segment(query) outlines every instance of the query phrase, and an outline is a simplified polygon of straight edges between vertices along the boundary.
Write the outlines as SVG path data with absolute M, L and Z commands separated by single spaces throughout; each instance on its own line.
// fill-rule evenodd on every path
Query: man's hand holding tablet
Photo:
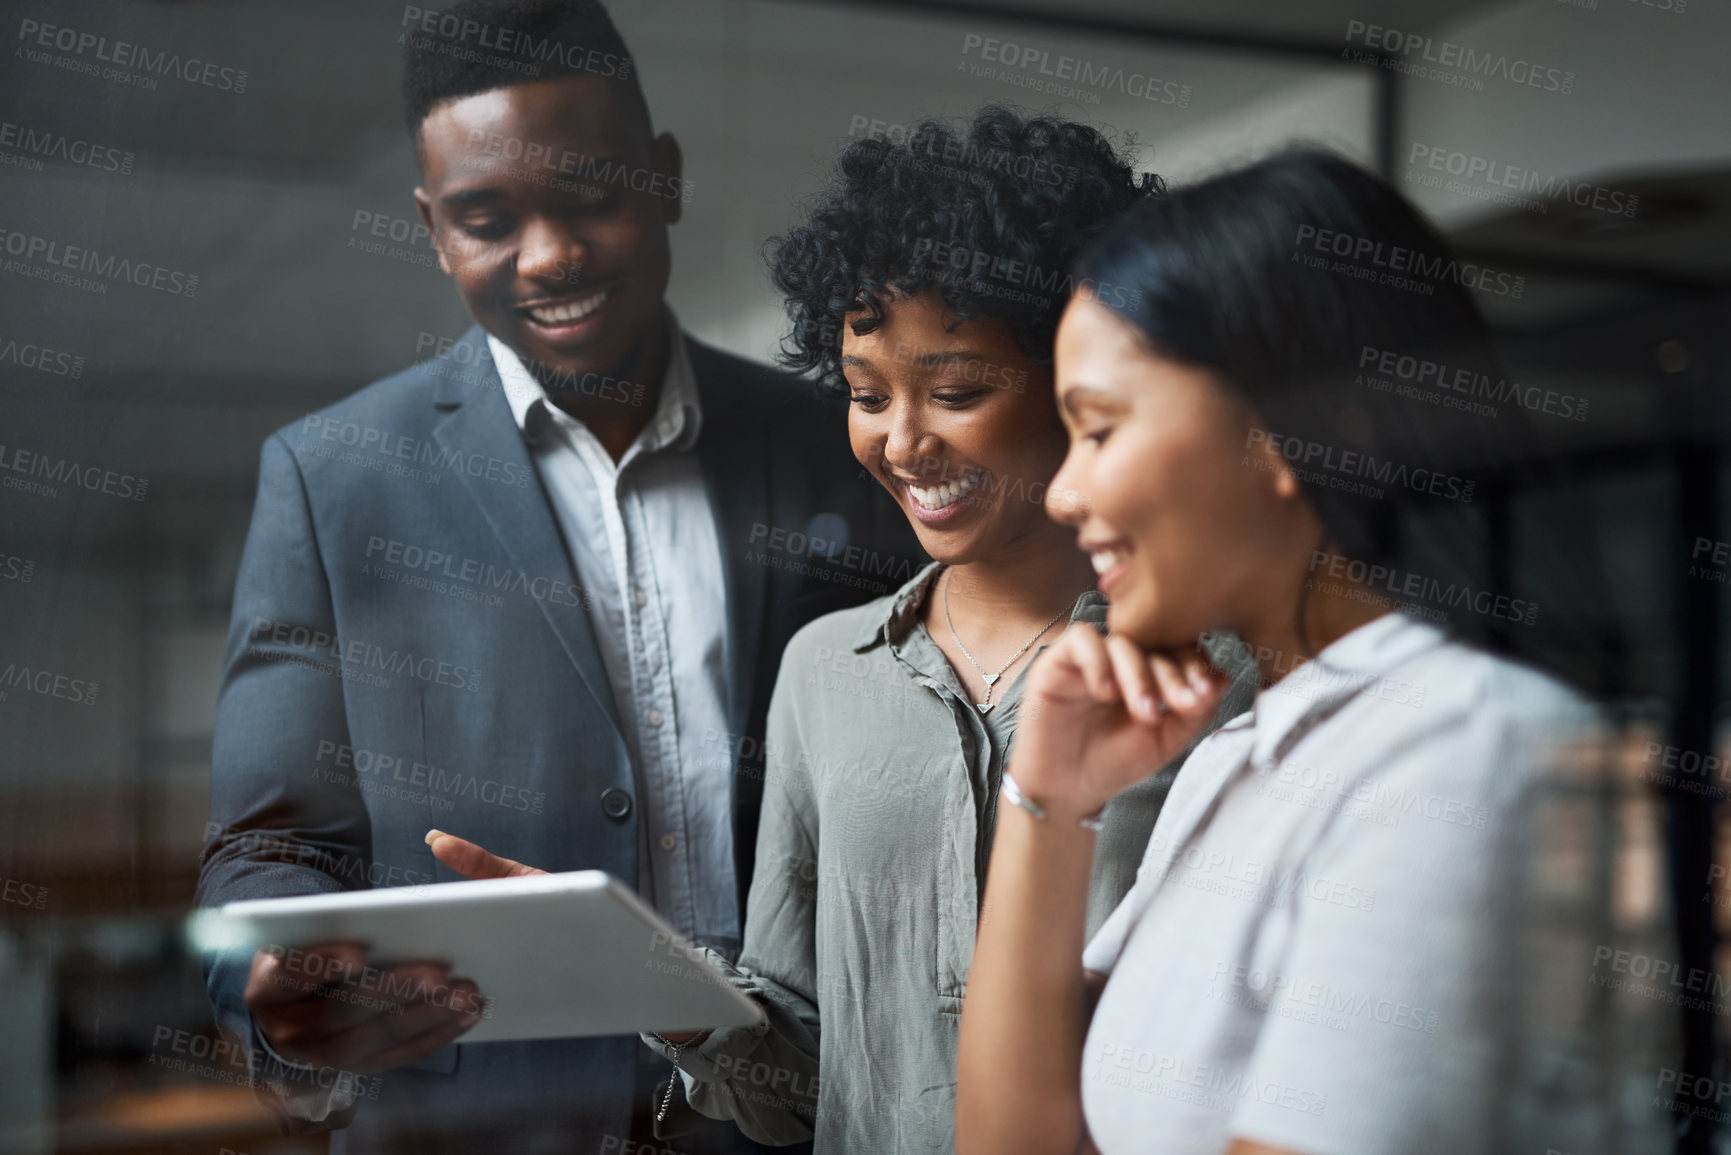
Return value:
M 412 961 L 379 972 L 369 968 L 367 947 L 354 942 L 330 942 L 293 950 L 261 950 L 255 953 L 243 999 L 273 1051 L 292 1062 L 372 1074 L 423 1059 L 444 1048 L 481 1021 L 484 1001 L 474 983 L 450 976 L 448 964 Z
M 260 950 L 255 954 L 243 1000 L 275 1053 L 293 1062 L 372 1074 L 426 1058 L 454 1042 L 480 1021 L 485 1002 L 473 981 L 451 977 L 448 964 L 437 961 L 408 962 L 382 971 L 370 971 L 368 947 L 356 942 L 328 942 L 293 950 Z M 425 839 L 439 860 L 469 879 L 515 877 L 546 872 L 497 856 L 468 841 L 434 830 Z

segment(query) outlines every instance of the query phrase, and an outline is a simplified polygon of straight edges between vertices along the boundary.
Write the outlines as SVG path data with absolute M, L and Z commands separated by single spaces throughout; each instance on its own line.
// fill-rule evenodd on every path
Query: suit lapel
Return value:
M 488 478 L 485 468 L 478 477 L 467 468 L 455 470 L 467 495 L 479 507 L 496 538 L 517 571 L 530 577 L 566 580 L 572 588 L 581 589 L 537 471 L 508 404 L 482 330 L 477 325 L 452 350 L 465 349 L 462 372 L 441 378 L 435 404 L 454 411 L 432 431 L 442 451 L 517 465 L 532 481 L 526 487 Z M 568 606 L 537 597 L 535 601 L 597 706 L 619 736 L 617 710 L 587 610 L 582 605 Z
M 766 567 L 748 559 L 753 527 L 770 518 L 768 457 L 764 434 L 764 412 L 750 413 L 750 400 L 700 344 L 687 342 L 703 412 L 703 428 L 698 441 L 698 453 L 708 495 L 717 517 L 726 587 L 730 663 L 729 694 L 730 728 L 735 735 L 744 734 L 761 644 L 765 605 Z

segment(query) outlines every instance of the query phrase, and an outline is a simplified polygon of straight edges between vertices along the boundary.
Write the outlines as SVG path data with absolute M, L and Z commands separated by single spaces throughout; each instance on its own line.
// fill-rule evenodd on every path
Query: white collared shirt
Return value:
M 733 782 L 727 760 L 713 757 L 714 736 L 727 734 L 729 696 L 725 585 L 719 533 L 695 449 L 703 417 L 685 341 L 670 313 L 671 354 L 654 416 L 616 464 L 585 424 L 549 402 L 544 389 L 512 351 L 495 337 L 487 338 L 512 412 L 523 431 L 590 609 L 591 620 L 638 780 L 639 892 L 685 936 L 736 957 L 740 933 L 732 828 Z
M 1592 717 L 1581 698 L 1541 674 L 1450 640 L 1434 626 L 1391 612 L 1349 633 L 1257 696 L 1255 706 L 1200 744 L 1180 772 L 1155 828 L 1136 884 L 1087 946 L 1083 966 L 1110 975 L 1087 1034 L 1081 1075 L 1085 1116 L 1103 1155 L 1156 1150 L 1171 1155 L 1224 1151 L 1235 1136 L 1293 1150 L 1407 1153 L 1489 1150 L 1507 1023 L 1499 1017 L 1500 998 L 1514 985 L 1507 962 L 1524 858 L 1524 820 L 1551 753 Z

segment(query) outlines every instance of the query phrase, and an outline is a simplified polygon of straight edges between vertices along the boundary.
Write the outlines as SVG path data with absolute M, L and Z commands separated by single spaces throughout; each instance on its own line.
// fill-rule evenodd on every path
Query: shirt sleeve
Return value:
M 1146 896 L 1145 871 L 1139 871 L 1136 882 L 1085 946 L 1082 958 L 1083 968 L 1109 976 L 1121 955 L 1129 933 L 1135 923 Z
M 819 1089 L 819 1024 L 816 939 L 817 822 L 809 772 L 798 722 L 798 684 L 786 673 L 799 664 L 788 659 L 771 702 L 767 727 L 765 789 L 741 957 L 736 966 L 711 949 L 707 954 L 741 990 L 763 1004 L 768 1018 L 756 1026 L 716 1030 L 698 1047 L 682 1052 L 679 1063 L 689 1103 L 706 1117 L 734 1120 L 747 1137 L 773 1147 L 811 1139 Z M 672 1049 L 647 1034 L 644 1043 L 671 1059 Z
M 1291 935 L 1264 988 L 1273 992 L 1241 1084 L 1231 1134 L 1302 1151 L 1373 1151 L 1398 1155 L 1488 1149 L 1506 1030 L 1511 1018 L 1514 931 L 1525 819 L 1542 755 L 1539 735 L 1515 724 L 1474 721 L 1473 711 L 1451 716 L 1401 741 L 1348 752 L 1357 780 L 1383 797 L 1412 798 L 1397 824 L 1383 825 L 1347 804 L 1321 829 L 1299 872 L 1281 886 L 1291 920 Z
M 352 1080 L 337 1079 L 327 1080 L 327 1085 L 293 1077 L 299 1075 L 315 1075 L 320 1073 L 318 1068 L 288 1060 L 278 1054 L 255 1024 L 253 1034 L 265 1074 L 262 1080 L 280 1081 L 279 1097 L 283 1113 L 292 1119 L 312 1123 L 323 1123 L 343 1115 L 356 1105 L 360 1093 Z M 270 1080 L 273 1073 L 278 1080 Z

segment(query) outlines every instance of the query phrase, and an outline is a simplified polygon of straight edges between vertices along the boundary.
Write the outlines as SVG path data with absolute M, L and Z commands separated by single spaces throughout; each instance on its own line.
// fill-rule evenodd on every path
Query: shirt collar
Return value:
M 670 448 L 681 451 L 695 445 L 702 425 L 701 404 L 684 334 L 670 308 L 666 315 L 672 347 L 655 414 L 634 443 L 632 454 Z M 548 402 L 546 391 L 513 350 L 489 333 L 487 342 L 500 374 L 504 392 L 516 423 L 531 443 L 535 438 L 530 422 L 537 408 L 554 420 L 578 426 L 581 422 Z M 629 383 L 597 381 L 597 388 L 632 387 Z
M 853 644 L 854 653 L 864 652 L 883 644 L 900 644 L 912 629 L 931 586 L 944 565 L 935 561 L 928 564 L 894 594 L 881 614 L 871 617 L 856 635 Z M 1104 624 L 1107 602 L 1097 589 L 1089 588 L 1081 593 L 1071 608 L 1070 622 L 1085 621 L 1098 625 Z
M 1320 651 L 1314 658 L 1288 671 L 1280 680 L 1258 691 L 1250 716 L 1256 732 L 1251 757 L 1258 764 L 1277 760 L 1313 727 L 1358 695 L 1394 708 L 1421 708 L 1427 689 L 1423 684 L 1388 675 L 1415 657 L 1442 644 L 1448 636 L 1439 628 L 1401 612 L 1389 612 L 1347 633 Z

